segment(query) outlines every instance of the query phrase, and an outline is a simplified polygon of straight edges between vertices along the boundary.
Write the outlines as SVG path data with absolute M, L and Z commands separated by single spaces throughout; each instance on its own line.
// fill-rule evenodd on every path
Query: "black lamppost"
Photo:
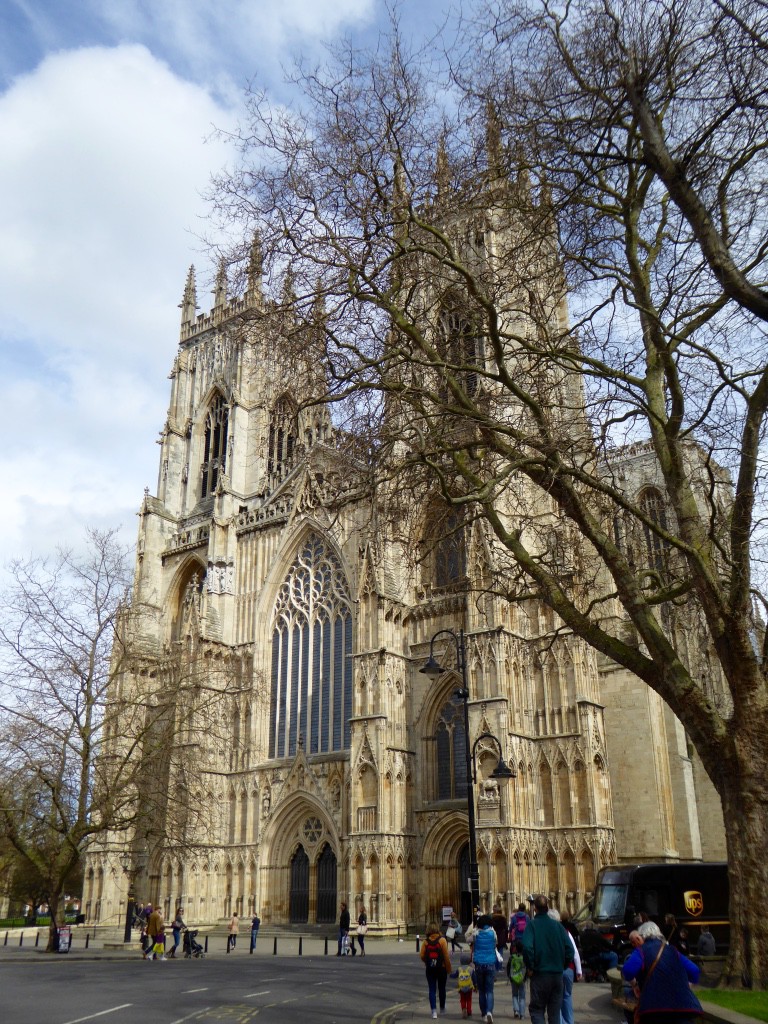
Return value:
M 461 674 L 462 684 L 461 688 L 455 691 L 455 696 L 463 702 L 464 733 L 465 737 L 467 806 L 469 829 L 469 880 L 473 917 L 479 905 L 479 877 L 473 781 L 474 781 L 473 766 L 475 746 L 470 747 L 468 702 L 469 698 L 466 659 L 465 639 L 463 629 L 457 633 L 451 629 L 443 629 L 431 636 L 429 658 L 419 671 L 432 679 L 436 679 L 446 670 L 434 657 L 434 642 L 442 636 L 451 637 L 455 645 L 457 666 Z M 501 756 L 501 745 L 496 737 L 484 732 L 477 740 L 490 737 L 499 745 L 500 756 L 498 765 L 491 777 L 499 779 L 506 779 L 514 777 L 514 773 L 506 764 Z
M 132 942 L 132 932 L 136 901 L 135 887 L 136 877 L 142 872 L 144 865 L 143 857 L 128 849 L 120 855 L 121 866 L 128 879 L 128 886 L 124 938 L 124 943 Z

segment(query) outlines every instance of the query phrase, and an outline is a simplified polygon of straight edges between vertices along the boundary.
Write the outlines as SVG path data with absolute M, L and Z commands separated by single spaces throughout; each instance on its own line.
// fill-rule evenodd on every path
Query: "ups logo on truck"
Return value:
M 695 917 L 700 915 L 703 910 L 703 898 L 700 891 L 687 891 L 683 893 L 683 897 L 685 908 L 688 914 Z

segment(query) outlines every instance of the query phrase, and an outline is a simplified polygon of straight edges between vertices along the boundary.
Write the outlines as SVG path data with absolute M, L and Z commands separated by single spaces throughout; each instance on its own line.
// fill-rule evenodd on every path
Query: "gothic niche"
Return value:
M 173 641 L 181 640 L 186 636 L 198 634 L 200 617 L 202 612 L 202 604 L 206 573 L 205 569 L 197 562 L 191 562 L 186 569 L 180 580 L 176 593 L 176 606 L 173 612 L 171 635 Z

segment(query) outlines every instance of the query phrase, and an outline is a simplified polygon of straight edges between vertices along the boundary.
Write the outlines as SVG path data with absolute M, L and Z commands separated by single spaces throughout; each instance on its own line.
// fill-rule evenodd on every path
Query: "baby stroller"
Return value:
M 186 929 L 183 934 L 183 950 L 185 958 L 204 958 L 203 946 L 195 940 L 199 931 Z

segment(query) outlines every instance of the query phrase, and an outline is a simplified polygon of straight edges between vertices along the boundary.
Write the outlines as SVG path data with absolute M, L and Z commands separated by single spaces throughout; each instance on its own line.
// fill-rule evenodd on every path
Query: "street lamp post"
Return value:
M 451 638 L 455 645 L 457 667 L 461 674 L 462 683 L 461 688 L 455 691 L 455 696 L 463 701 L 463 715 L 466 761 L 465 765 L 469 835 L 469 882 L 473 917 L 479 906 L 479 876 L 474 796 L 473 784 L 475 776 L 473 769 L 475 753 L 478 741 L 489 738 L 495 741 L 499 748 L 499 762 L 491 777 L 498 779 L 507 779 L 515 777 L 514 771 L 508 767 L 503 758 L 501 744 L 493 734 L 483 733 L 472 747 L 470 743 L 468 702 L 469 696 L 466 659 L 465 636 L 462 628 L 458 633 L 451 629 L 438 630 L 431 638 L 429 656 L 426 662 L 419 671 L 432 679 L 437 679 L 446 669 L 434 658 L 434 645 L 436 640 L 443 636 Z
M 132 851 L 124 851 L 120 857 L 121 866 L 128 879 L 128 887 L 124 936 L 124 943 L 130 943 L 132 939 L 132 933 L 136 902 L 135 884 L 137 876 L 143 868 L 143 864 L 138 856 Z

